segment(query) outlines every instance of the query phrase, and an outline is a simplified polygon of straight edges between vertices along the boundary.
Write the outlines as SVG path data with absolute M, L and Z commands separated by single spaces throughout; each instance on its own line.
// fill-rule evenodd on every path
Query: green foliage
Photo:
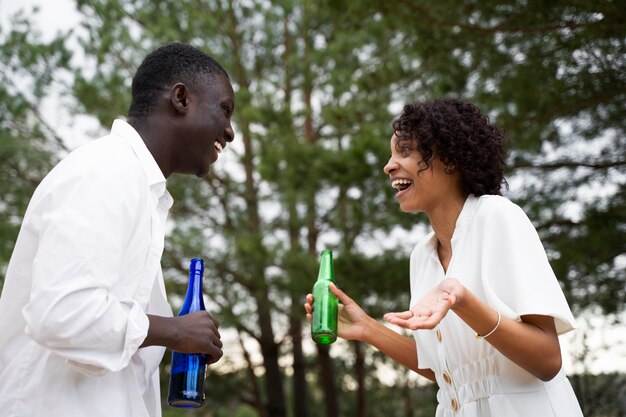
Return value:
M 367 416 L 414 417 L 431 417 L 435 415 L 437 386 L 432 383 L 428 383 L 419 376 L 419 384 L 415 378 L 409 376 L 409 371 L 378 352 L 370 346 L 362 345 L 366 359 L 365 399 Z M 338 355 L 333 355 L 333 365 L 336 372 L 339 389 L 337 391 L 340 415 L 348 417 L 358 415 L 357 392 L 358 383 L 355 379 L 356 369 L 353 355 L 349 354 L 349 348 L 345 346 L 346 342 L 339 342 L 345 344 L 341 348 L 344 352 Z M 321 388 L 322 380 L 318 373 L 312 371 L 309 375 L 310 395 L 310 417 L 326 417 L 324 405 L 325 399 Z M 379 375 L 380 365 L 385 365 L 387 374 L 394 372 L 395 379 L 391 385 L 383 383 Z M 315 364 L 313 358 L 308 358 L 312 369 Z M 339 346 L 334 345 L 332 349 L 340 350 Z
M 442 1 L 434 5 L 426 1 L 405 0 L 392 4 L 381 1 L 372 6 L 398 27 L 405 50 L 417 51 L 420 89 L 414 89 L 414 80 L 405 80 L 406 92 L 426 91 L 428 96 L 457 95 L 469 98 L 492 116 L 497 124 L 505 129 L 511 152 L 509 177 L 512 187 L 509 197 L 521 204 L 537 226 L 570 303 L 575 308 L 585 308 L 592 304 L 600 307 L 606 312 L 623 311 L 626 249 L 623 190 L 625 182 L 624 169 L 626 165 L 626 124 L 623 116 L 626 106 L 626 8 L 623 2 L 599 1 L 512 2 L 496 0 L 476 2 Z
M 623 416 L 626 412 L 626 404 L 623 399 L 626 398 L 626 377 L 624 374 L 612 373 L 613 374 L 585 375 L 576 375 L 571 378 L 572 385 L 580 402 L 583 414 L 588 417 L 614 417 Z
M 237 108 L 234 118 L 237 141 L 204 179 L 173 176 L 167 183 L 176 201 L 171 214 L 173 225 L 162 264 L 173 303 L 184 292 L 188 258 L 205 257 L 208 300 L 224 328 L 232 328 L 257 340 L 264 356 L 263 377 L 254 379 L 261 387 L 262 401 L 276 406 L 283 398 L 276 392 L 291 385 L 292 379 L 269 382 L 279 367 L 277 355 L 289 355 L 290 324 L 305 319 L 300 306 L 315 280 L 319 250 L 325 247 L 335 250 L 337 282 L 373 316 L 408 305 L 408 249 L 420 236 L 384 246 L 371 245 L 398 227 L 410 231 L 422 218 L 400 213 L 382 169 L 389 155 L 390 123 L 403 102 L 451 94 L 471 99 L 506 130 L 511 151 L 508 196 L 520 203 L 535 223 L 571 305 L 580 309 L 600 307 L 606 312 L 623 313 L 625 300 L 626 212 L 625 190 L 626 12 L 623 2 L 578 0 L 553 2 L 426 0 L 327 1 L 277 1 L 183 0 L 172 2 L 113 0 L 76 0 L 85 33 L 79 43 L 87 61 L 74 70 L 73 93 L 80 105 L 74 111 L 92 114 L 106 127 L 129 107 L 131 77 L 146 52 L 167 41 L 186 41 L 208 52 L 226 67 L 235 85 Z M 61 38 L 46 44 L 38 41 L 27 19 L 15 17 L 13 29 L 1 31 L 0 90 L 0 192 L 4 196 L 0 208 L 0 266 L 6 264 L 23 211 L 34 187 L 56 159 L 60 141 L 39 117 L 39 107 L 58 71 L 67 68 L 69 57 Z M 183 413 L 167 408 L 164 415 L 255 415 L 246 404 L 252 403 L 251 379 L 233 365 L 231 373 L 210 375 L 207 410 Z M 397 390 L 380 384 L 369 363 L 367 383 L 370 415 L 390 414 L 392 410 L 405 410 Z M 343 415 L 356 415 L 352 355 L 334 359 Z M 411 388 L 407 398 L 415 407 L 412 416 L 432 415 L 433 388 Z M 311 417 L 323 415 L 321 382 L 316 372 L 307 372 Z M 27 88 L 15 88 L 14 80 L 25 80 Z M 283 403 L 293 404 L 298 400 L 289 393 Z
M 59 72 L 68 66 L 70 55 L 64 45 L 64 37 L 60 36 L 48 42 L 39 41 L 39 36 L 32 23 L 24 14 L 18 13 L 11 18 L 9 27 L 0 28 L 0 194 L 3 198 L 0 207 L 0 287 L 3 282 L 6 268 L 26 207 L 35 188 L 57 159 L 57 153 L 64 148 L 62 142 L 56 135 L 54 129 L 47 125 L 41 114 L 40 106 L 52 87 Z
M 575 224 L 568 222 L 550 225 L 549 239 L 548 243 L 558 251 L 560 260 L 553 262 L 557 275 L 568 277 L 568 293 L 575 297 L 580 308 L 600 307 L 607 314 L 623 312 L 626 299 L 626 271 L 618 258 L 626 249 L 626 185 L 622 184 L 614 197 L 607 201 L 586 205 L 583 220 Z

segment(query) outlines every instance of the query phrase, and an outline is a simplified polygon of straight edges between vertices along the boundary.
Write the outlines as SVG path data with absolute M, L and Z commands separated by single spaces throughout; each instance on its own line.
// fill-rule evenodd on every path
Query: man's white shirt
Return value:
M 116 120 L 109 135 L 86 144 L 71 153 L 50 172 L 35 191 L 25 215 L 8 268 L 0 302 L 0 408 L 3 416 L 62 417 L 80 416 L 151 417 L 161 415 L 158 367 L 165 350 L 161 347 L 139 348 L 146 336 L 149 324 L 147 314 L 171 316 L 172 312 L 167 302 L 160 263 L 164 243 L 165 221 L 173 200 L 166 189 L 165 178 L 138 133 L 124 121 Z

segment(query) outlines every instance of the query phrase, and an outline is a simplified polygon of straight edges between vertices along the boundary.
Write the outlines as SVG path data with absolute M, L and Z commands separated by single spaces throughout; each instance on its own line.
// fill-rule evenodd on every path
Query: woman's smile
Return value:
M 405 178 L 396 178 L 391 180 L 391 186 L 398 191 L 395 195 L 395 199 L 398 200 L 410 190 L 413 186 L 413 181 L 409 179 Z

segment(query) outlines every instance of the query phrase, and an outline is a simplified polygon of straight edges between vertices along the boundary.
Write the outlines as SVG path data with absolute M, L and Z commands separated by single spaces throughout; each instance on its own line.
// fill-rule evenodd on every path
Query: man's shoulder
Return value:
M 132 147 L 129 141 L 118 135 L 108 134 L 95 139 L 94 139 L 80 146 L 71 152 L 68 157 L 73 156 L 83 158 L 91 158 L 100 160 L 108 158 L 117 158 L 121 159 L 128 155 L 132 155 Z
M 109 134 L 86 143 L 75 149 L 60 162 L 59 166 L 65 165 L 65 170 L 77 170 L 81 172 L 95 172 L 103 170 L 115 175 L 116 172 L 131 171 L 135 171 L 140 168 L 131 146 L 129 142 L 118 136 Z
M 45 190 L 67 190 L 85 187 L 103 191 L 111 189 L 115 189 L 121 191 L 135 192 L 146 185 L 145 176 L 130 144 L 121 137 L 113 135 L 106 135 L 82 145 L 71 152 L 56 165 L 46 176 L 38 188 Z

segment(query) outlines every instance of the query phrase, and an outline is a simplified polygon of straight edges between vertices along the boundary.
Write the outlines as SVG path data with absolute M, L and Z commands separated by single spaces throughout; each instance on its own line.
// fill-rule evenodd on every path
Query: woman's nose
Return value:
M 385 174 L 389 175 L 394 171 L 396 170 L 398 166 L 393 157 L 392 155 L 383 169 Z

